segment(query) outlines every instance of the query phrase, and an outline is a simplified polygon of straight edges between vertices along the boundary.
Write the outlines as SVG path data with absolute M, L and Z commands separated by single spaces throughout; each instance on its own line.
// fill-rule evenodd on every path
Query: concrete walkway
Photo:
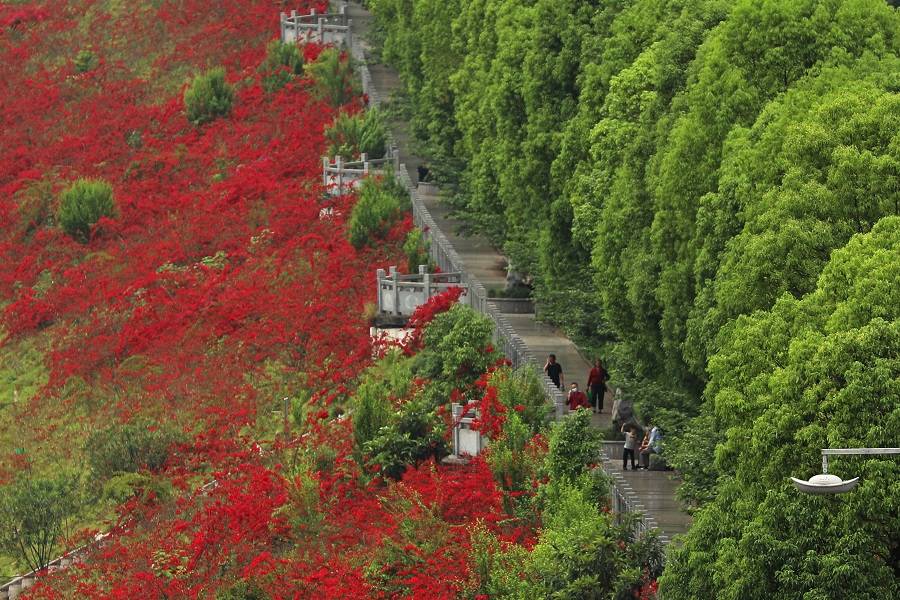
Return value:
M 432 186 L 418 186 L 418 193 L 434 220 L 461 258 L 467 271 L 489 288 L 503 288 L 506 283 L 506 259 L 481 235 L 462 235 L 463 224 L 450 216 L 450 209 L 441 199 L 440 192 Z M 607 461 L 606 470 L 618 480 L 631 487 L 647 514 L 655 519 L 664 537 L 685 532 L 690 523 L 690 516 L 680 510 L 675 499 L 675 490 L 678 484 L 668 472 L 650 471 L 621 471 L 621 459 Z M 576 380 L 584 390 L 591 364 L 579 352 L 575 344 L 557 329 L 537 321 L 534 314 L 519 314 L 503 313 L 506 320 L 534 353 L 542 366 L 548 354 L 554 353 L 563 367 L 566 384 Z M 417 167 L 423 164 L 422 158 L 414 154 L 407 122 L 392 119 L 390 126 L 396 143 L 399 147 L 401 162 L 405 163 L 415 186 L 417 182 Z M 383 100 L 389 100 L 395 91 L 404 89 L 395 70 L 380 63 L 368 64 L 373 86 Z M 356 2 L 348 4 L 348 12 L 353 21 L 354 34 L 364 43 L 374 17 Z M 611 397 L 606 398 L 605 411 L 593 417 L 594 426 L 604 429 L 611 428 Z

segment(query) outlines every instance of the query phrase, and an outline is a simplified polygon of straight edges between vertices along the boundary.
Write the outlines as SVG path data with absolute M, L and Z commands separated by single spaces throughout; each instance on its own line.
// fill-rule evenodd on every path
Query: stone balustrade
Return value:
M 364 152 L 358 160 L 346 161 L 340 156 L 336 156 L 333 160 L 325 155 L 322 159 L 323 163 L 323 184 L 331 195 L 337 196 L 358 190 L 365 178 L 371 176 L 383 176 L 390 172 L 396 173 L 399 169 L 399 152 L 394 147 L 388 147 L 384 158 L 370 159 Z
M 314 9 L 308 14 L 298 14 L 296 10 L 280 14 L 280 36 L 282 42 L 303 44 L 310 43 L 349 47 L 353 44 L 352 27 L 352 19 L 347 18 L 346 5 L 342 5 L 337 13 L 317 14 Z

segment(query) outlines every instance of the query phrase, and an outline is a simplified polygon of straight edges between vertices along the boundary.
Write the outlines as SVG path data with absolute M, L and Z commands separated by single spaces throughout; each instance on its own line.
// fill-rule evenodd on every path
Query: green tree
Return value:
M 58 219 L 64 231 L 78 241 L 85 242 L 89 240 L 92 227 L 103 217 L 114 217 L 117 213 L 116 207 L 111 186 L 103 180 L 85 179 L 79 179 L 63 191 L 60 198 L 60 204 Z
M 227 116 L 231 111 L 234 99 L 234 89 L 226 80 L 225 71 L 223 67 L 216 67 L 196 76 L 189 87 L 185 90 L 184 97 L 185 110 L 188 121 L 196 125 L 202 125 L 222 116 Z
M 16 558 L 33 570 L 44 569 L 60 550 L 68 521 L 76 515 L 80 507 L 79 479 L 69 474 L 62 474 L 51 477 L 38 477 L 28 473 L 20 475 L 8 485 L 0 487 L 0 550 Z
M 341 112 L 336 116 L 334 122 L 325 129 L 325 137 L 329 144 L 328 149 L 328 156 L 341 156 L 345 158 L 354 159 L 365 153 L 369 159 L 376 159 L 384 156 L 387 149 L 387 132 L 383 117 L 380 111 L 374 107 L 362 113 L 352 114 Z
M 387 235 L 393 225 L 397 223 L 409 203 L 408 192 L 391 176 L 381 178 L 368 177 L 359 189 L 358 199 L 351 212 L 347 228 L 348 239 L 354 247 L 360 248 Z
M 721 472 L 715 499 L 700 511 L 682 546 L 675 550 L 660 587 L 667 598 L 715 597 L 728 599 L 797 598 L 891 598 L 900 593 L 897 531 L 900 521 L 894 508 L 900 500 L 896 484 L 900 466 L 893 458 L 849 458 L 831 463 L 830 470 L 843 477 L 859 475 L 862 482 L 852 494 L 839 498 L 804 496 L 792 487 L 788 476 L 807 477 L 819 471 L 821 447 L 881 447 L 895 444 L 900 426 L 900 286 L 900 217 L 885 217 L 866 234 L 856 234 L 844 248 L 834 252 L 812 292 L 799 300 L 785 293 L 771 310 L 741 317 L 722 331 L 721 349 L 710 362 L 710 400 L 714 405 L 715 429 L 722 432 L 715 450 L 716 468 Z
M 334 48 L 328 48 L 323 50 L 315 61 L 305 66 L 306 74 L 313 80 L 313 91 L 318 98 L 328 101 L 331 105 L 336 107 L 345 104 L 361 93 L 360 84 L 355 75 L 350 57 Z
M 262 86 L 267 92 L 273 93 L 281 89 L 296 76 L 303 73 L 304 58 L 297 45 L 284 43 L 279 40 L 272 40 L 267 46 L 266 56 L 259 70 L 263 73 Z

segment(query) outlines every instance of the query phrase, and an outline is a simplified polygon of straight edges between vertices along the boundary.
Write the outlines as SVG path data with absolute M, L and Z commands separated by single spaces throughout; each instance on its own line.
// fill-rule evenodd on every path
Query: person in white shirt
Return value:
M 632 470 L 636 470 L 635 463 L 636 434 L 633 427 L 629 424 L 627 425 L 623 425 L 621 430 L 625 435 L 625 441 L 623 455 L 623 470 L 627 470 L 627 465 L 628 459 L 630 456 Z

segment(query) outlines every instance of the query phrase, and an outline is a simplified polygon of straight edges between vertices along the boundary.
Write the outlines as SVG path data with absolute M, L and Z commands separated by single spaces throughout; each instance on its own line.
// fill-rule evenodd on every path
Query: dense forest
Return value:
M 895 598 L 900 570 L 899 466 L 895 460 L 845 460 L 835 468 L 864 477 L 852 499 L 833 501 L 798 496 L 787 476 L 816 473 L 820 447 L 897 446 L 900 430 L 900 11 L 886 0 L 615 0 L 605 2 L 485 0 L 376 0 L 384 59 L 398 69 L 405 83 L 412 124 L 434 176 L 453 192 L 452 202 L 467 222 L 501 246 L 515 268 L 533 277 L 535 297 L 545 318 L 563 327 L 585 347 L 609 357 L 615 379 L 667 430 L 668 450 L 684 476 L 683 499 L 697 509 L 696 524 L 670 562 L 660 586 L 666 598 Z

